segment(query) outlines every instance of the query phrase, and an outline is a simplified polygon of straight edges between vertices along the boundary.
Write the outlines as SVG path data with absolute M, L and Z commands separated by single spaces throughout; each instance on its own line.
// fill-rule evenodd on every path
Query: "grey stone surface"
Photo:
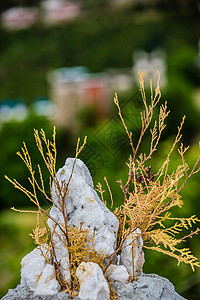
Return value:
M 139 280 L 131 283 L 126 284 L 118 282 L 113 281 L 112 284 L 113 287 L 116 291 L 118 295 L 120 300 L 186 300 L 176 292 L 172 283 L 167 279 L 157 275 L 153 274 L 144 274 L 140 276 Z M 7 295 L 2 298 L 2 300 L 63 300 L 71 300 L 72 298 L 71 296 L 66 294 L 65 292 L 61 292 L 53 296 L 34 296 L 32 291 L 25 287 L 21 287 L 21 285 L 17 285 L 16 289 L 10 290 Z M 74 300 L 83 300 L 80 298 L 75 296 Z
M 126 266 L 127 270 L 134 278 L 138 278 L 142 273 L 142 269 L 145 261 L 144 257 L 144 253 L 142 248 L 143 244 L 143 241 L 141 235 L 141 231 L 138 227 L 136 230 L 127 237 L 123 244 L 123 248 L 120 255 L 120 264 Z M 133 240 L 133 245 L 128 245 L 132 242 Z
M 55 295 L 47 296 L 35 296 L 33 291 L 32 291 L 27 287 L 23 287 L 20 285 L 19 285 L 14 289 L 9 289 L 8 293 L 1 299 L 4 300 L 51 300 L 70 300 L 73 298 L 69 295 L 65 293 L 67 292 L 64 291 L 59 293 Z M 81 299 L 77 297 L 73 299 L 79 300 Z
M 115 290 L 117 293 L 120 300 L 182 300 L 186 299 L 184 298 L 177 293 L 176 292 L 174 287 L 172 283 L 167 279 L 162 277 L 155 274 L 143 274 L 139 277 L 138 281 L 134 281 L 130 283 L 126 284 L 121 283 L 117 282 L 113 282 L 112 285 Z

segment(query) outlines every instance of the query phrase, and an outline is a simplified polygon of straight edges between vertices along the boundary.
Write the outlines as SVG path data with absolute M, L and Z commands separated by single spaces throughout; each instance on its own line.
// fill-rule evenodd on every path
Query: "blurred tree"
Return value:
M 92 0 L 81 0 L 82 6 L 84 8 L 89 9 L 103 7 L 109 6 L 110 1 L 108 0 L 94 0 L 96 1 Z
M 9 182 L 4 177 L 5 174 L 12 179 L 15 178 L 24 186 L 29 185 L 28 179 L 29 173 L 25 165 L 15 153 L 20 150 L 24 141 L 26 144 L 32 158 L 33 168 L 37 171 L 37 165 L 40 164 L 43 169 L 44 175 L 44 182 L 48 187 L 49 181 L 49 175 L 44 165 L 40 154 L 36 147 L 34 137 L 33 129 L 35 128 L 39 130 L 43 128 L 48 138 L 52 136 L 53 125 L 45 118 L 34 115 L 36 114 L 32 114 L 23 122 L 12 122 L 6 123 L 1 127 L 0 134 L 0 144 L 3 145 L 0 149 L 0 158 L 1 156 L 0 165 L 0 209 L 3 208 L 14 206 L 18 207 L 31 205 L 31 202 L 20 192 L 11 187 Z M 57 139 L 56 137 L 58 153 L 57 168 L 58 168 L 64 164 L 66 158 L 70 155 L 74 155 L 75 142 L 68 132 L 57 130 Z M 46 200 L 41 195 L 41 203 L 45 204 Z
M 176 0 L 172 1 L 168 0 L 162 0 L 158 2 L 160 3 L 159 4 L 163 9 L 166 8 L 167 8 L 173 11 L 185 13 L 194 13 L 198 14 L 200 12 L 199 1 L 200 0 Z

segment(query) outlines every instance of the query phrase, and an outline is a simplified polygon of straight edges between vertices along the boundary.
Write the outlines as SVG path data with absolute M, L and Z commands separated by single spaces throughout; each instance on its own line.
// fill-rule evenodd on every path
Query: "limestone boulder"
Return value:
M 44 296 L 49 295 L 54 295 L 58 293 L 60 289 L 60 286 L 57 280 L 56 279 L 56 275 L 54 266 L 49 264 L 46 264 L 40 277 L 37 283 L 36 288 L 34 292 L 34 295 L 40 295 Z
M 60 286 L 56 279 L 56 275 L 54 266 L 47 263 L 44 256 L 42 255 L 41 250 L 37 247 L 23 258 L 21 262 L 21 286 L 23 287 L 27 287 L 37 295 L 53 295 L 58 293 L 60 289 Z M 47 255 L 45 247 L 41 249 L 44 255 Z
M 21 262 L 21 285 L 24 286 L 28 287 L 29 289 L 33 291 L 36 289 L 37 281 L 37 280 L 42 273 L 46 265 L 47 264 L 43 255 L 42 255 L 40 250 L 39 247 L 37 247 L 23 258 Z M 46 251 L 45 248 L 44 251 Z
M 110 279 L 116 281 L 124 283 L 126 283 L 129 278 L 129 275 L 127 270 L 125 266 L 121 265 L 115 265 L 111 264 L 108 268 L 106 274 Z
M 60 186 L 64 186 L 64 184 L 68 186 L 68 192 L 65 199 L 66 203 L 66 207 L 68 214 L 68 220 L 69 224 L 72 224 L 77 227 L 81 224 L 83 228 L 87 228 L 90 231 L 91 235 L 95 234 L 94 238 L 95 250 L 98 252 L 102 251 L 106 255 L 110 255 L 115 251 L 116 245 L 116 240 L 119 224 L 119 222 L 115 215 L 105 206 L 98 196 L 94 188 L 92 179 L 88 169 L 80 159 L 68 158 L 66 161 L 64 166 L 58 171 L 56 176 Z M 53 183 L 52 190 L 52 195 L 55 204 L 50 211 L 50 215 L 57 220 L 64 226 L 64 221 L 63 216 L 60 210 L 60 203 L 62 199 L 57 187 Z M 51 229 L 55 231 L 55 227 L 53 221 L 49 219 L 48 224 Z M 62 235 L 57 228 L 58 235 Z
M 103 275 L 102 269 L 95 263 L 91 262 L 87 262 L 87 263 L 82 262 L 77 269 L 76 274 L 77 277 L 80 285 L 80 289 L 79 296 L 82 300 L 108 300 L 110 299 L 110 295 L 108 283 Z

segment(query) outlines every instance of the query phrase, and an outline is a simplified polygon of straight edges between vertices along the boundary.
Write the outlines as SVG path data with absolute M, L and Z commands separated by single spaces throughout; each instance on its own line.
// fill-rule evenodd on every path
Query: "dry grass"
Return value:
M 56 175 L 56 160 L 57 156 L 56 143 L 56 132 L 54 127 L 52 141 L 48 140 L 43 129 L 40 133 L 35 129 L 34 134 L 37 147 L 49 172 L 49 186 L 45 188 L 44 184 L 41 165 L 38 165 L 37 173 L 33 168 L 32 161 L 25 143 L 18 154 L 26 165 L 30 173 L 29 181 L 31 186 L 30 190 L 24 187 L 16 180 L 12 180 L 6 177 L 16 188 L 23 192 L 36 207 L 36 210 L 26 211 L 14 209 L 19 212 L 28 212 L 37 216 L 37 223 L 32 235 L 36 244 L 40 246 L 44 244 L 53 257 L 58 280 L 62 288 L 74 297 L 78 294 L 79 286 L 75 271 L 82 261 L 92 261 L 98 263 L 105 273 L 107 268 L 112 262 L 114 257 L 122 250 L 124 242 L 128 236 L 135 235 L 135 231 L 139 228 L 144 242 L 144 248 L 160 252 L 176 259 L 178 263 L 183 262 L 190 265 L 193 271 L 195 267 L 200 267 L 200 263 L 190 250 L 179 246 L 187 239 L 199 233 L 199 229 L 190 232 L 185 236 L 180 236 L 183 229 L 190 229 L 192 225 L 200 221 L 196 216 L 181 218 L 171 216 L 171 209 L 176 206 L 181 207 L 183 203 L 180 193 L 191 176 L 199 171 L 200 155 L 192 167 L 188 166 L 185 160 L 185 153 L 189 150 L 180 143 L 182 135 L 181 133 L 185 118 L 183 118 L 178 128 L 176 137 L 167 156 L 158 170 L 151 170 L 150 160 L 156 152 L 162 133 L 166 126 L 165 121 L 169 113 L 166 102 L 160 105 L 159 114 L 157 120 L 153 121 L 154 111 L 159 104 L 161 97 L 159 85 L 159 74 L 156 88 L 153 92 L 152 82 L 150 82 L 151 95 L 149 101 L 146 96 L 144 84 L 144 74 L 139 73 L 140 90 L 144 106 L 144 110 L 140 113 L 141 123 L 141 129 L 138 141 L 133 141 L 133 134 L 128 129 L 124 120 L 117 95 L 115 95 L 114 101 L 118 109 L 118 113 L 130 142 L 131 152 L 127 165 L 128 170 L 127 180 L 124 184 L 120 178 L 119 182 L 122 192 L 121 206 L 115 209 L 114 213 L 120 222 L 116 251 L 106 259 L 111 259 L 106 268 L 103 263 L 105 257 L 100 253 L 96 253 L 93 247 L 87 246 L 93 243 L 86 230 L 80 226 L 76 228 L 68 225 L 68 215 L 65 200 L 69 192 L 69 185 L 77 158 L 86 143 L 86 137 L 81 147 L 79 138 L 77 145 L 74 164 L 68 182 L 59 182 Z M 61 233 L 61 239 L 63 246 L 69 251 L 69 268 L 71 276 L 71 285 L 62 278 L 58 261 L 57 261 L 53 234 L 47 225 L 46 218 L 50 218 L 54 224 L 56 233 L 58 228 Z M 64 223 L 54 219 L 49 213 L 49 209 L 41 208 L 39 194 L 44 197 L 50 202 L 50 207 L 53 205 L 58 208 L 63 217 Z M 177 147 L 180 158 L 180 164 L 173 172 L 169 174 L 170 157 Z M 139 152 L 146 131 L 150 131 L 151 137 L 149 148 L 144 154 Z M 105 205 L 104 191 L 100 182 L 97 188 Z M 114 201 L 110 187 L 106 178 L 104 178 L 111 198 L 111 211 Z M 58 201 L 57 205 L 53 200 L 52 193 L 52 187 L 54 187 Z M 118 299 L 115 294 L 111 289 L 111 299 Z M 130 242 L 133 248 L 135 242 Z M 183 180 L 181 186 L 179 180 Z M 40 226 L 43 221 L 43 227 Z

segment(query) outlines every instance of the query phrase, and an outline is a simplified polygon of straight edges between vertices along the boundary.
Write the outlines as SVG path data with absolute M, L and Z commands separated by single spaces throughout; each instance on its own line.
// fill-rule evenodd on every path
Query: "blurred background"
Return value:
M 95 184 L 102 182 L 105 175 L 110 184 L 116 205 L 120 205 L 123 198 L 120 187 L 116 181 L 120 178 L 125 182 L 128 171 L 126 165 L 130 151 L 129 142 L 117 114 L 117 110 L 113 103 L 114 92 L 118 93 L 124 117 L 128 127 L 133 133 L 134 141 L 138 137 L 140 126 L 139 113 L 142 107 L 138 83 L 138 70 L 146 71 L 146 81 L 147 95 L 149 88 L 149 77 L 156 86 L 157 69 L 161 75 L 162 102 L 167 101 L 171 111 L 163 137 L 158 149 L 160 154 L 152 159 L 152 169 L 155 173 L 168 153 L 182 116 L 187 115 L 183 133 L 183 142 L 192 147 L 186 156 L 188 164 L 192 165 L 199 154 L 198 143 L 200 136 L 200 5 L 198 0 L 113 0 L 73 0 L 69 1 L 59 0 L 0 0 L 1 21 L 0 30 L 0 214 L 0 298 L 4 295 L 9 288 L 15 288 L 20 279 L 20 260 L 35 247 L 30 236 L 35 223 L 35 216 L 11 211 L 9 207 L 27 208 L 30 204 L 24 195 L 15 189 L 4 179 L 4 173 L 28 187 L 28 171 L 16 154 L 25 141 L 32 157 L 34 167 L 43 163 L 34 143 L 33 128 L 44 129 L 48 137 L 51 137 L 53 126 L 57 126 L 57 144 L 58 154 L 57 169 L 63 165 L 67 157 L 74 156 L 77 137 L 88 136 L 88 143 L 79 157 L 88 165 Z M 200 270 L 193 273 L 189 266 L 183 265 L 178 266 L 174 259 L 150 251 L 145 251 L 146 262 L 144 268 L 144 273 L 156 273 L 169 279 L 175 286 L 177 292 L 188 299 L 200 299 Z M 172 211 L 177 216 L 188 216 L 196 214 L 200 217 L 199 209 L 200 199 L 200 173 L 191 178 L 190 182 L 181 193 L 185 204 L 182 209 Z M 190 247 L 195 255 L 200 259 L 200 243 L 198 235 L 182 246 Z M 176 152 L 171 159 L 171 170 L 180 162 Z M 148 136 L 140 150 L 148 151 Z M 44 168 L 44 179 L 46 174 L 45 184 L 48 184 L 48 175 Z M 49 204 L 41 198 L 41 202 L 46 208 Z

